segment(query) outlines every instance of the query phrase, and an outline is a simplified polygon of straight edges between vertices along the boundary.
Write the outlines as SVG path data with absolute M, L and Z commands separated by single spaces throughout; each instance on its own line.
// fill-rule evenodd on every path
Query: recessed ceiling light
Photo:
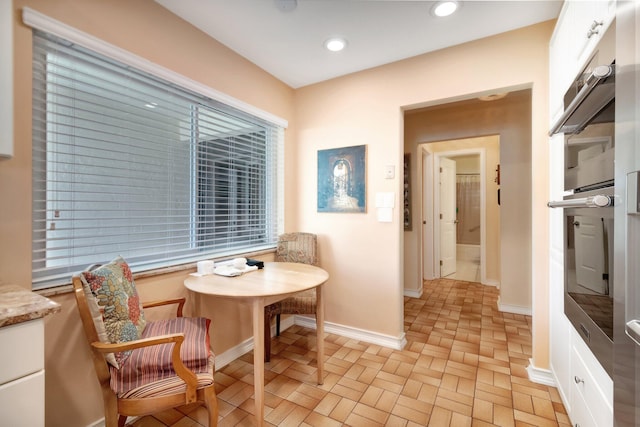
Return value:
M 445 17 L 450 15 L 454 13 L 459 7 L 459 1 L 449 0 L 447 1 L 440 1 L 434 4 L 432 11 L 433 14 L 438 17 Z
M 333 52 L 337 52 L 342 50 L 346 47 L 347 43 L 345 39 L 337 37 L 327 39 L 324 43 L 325 48 Z

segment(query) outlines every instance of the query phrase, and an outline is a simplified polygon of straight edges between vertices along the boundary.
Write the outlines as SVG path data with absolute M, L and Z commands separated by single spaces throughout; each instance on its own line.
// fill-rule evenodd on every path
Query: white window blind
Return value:
M 125 257 L 134 271 L 138 271 L 275 247 L 279 228 L 278 160 L 283 138 L 283 128 L 45 33 L 34 31 L 33 62 L 33 249 L 32 260 L 34 289 L 68 282 L 71 275 L 91 264 L 106 262 L 118 255 Z

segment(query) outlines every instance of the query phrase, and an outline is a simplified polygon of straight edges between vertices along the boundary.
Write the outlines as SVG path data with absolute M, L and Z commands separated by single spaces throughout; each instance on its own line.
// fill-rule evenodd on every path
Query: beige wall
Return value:
M 295 91 L 161 8 L 151 0 L 14 0 L 15 71 L 15 157 L 0 162 L 0 281 L 13 282 L 29 288 L 31 280 L 31 30 L 21 23 L 18 12 L 25 5 L 234 97 L 290 121 L 286 136 L 286 230 L 307 230 L 319 234 L 321 263 L 331 274 L 327 287 L 327 321 L 399 340 L 403 335 L 403 305 L 404 251 L 401 209 L 395 208 L 393 223 L 377 223 L 373 201 L 376 192 L 394 192 L 399 205 L 403 143 L 403 109 L 409 106 L 426 105 L 504 87 L 532 87 L 533 108 L 532 115 L 532 167 L 539 177 L 533 184 L 533 234 L 546 234 L 546 209 L 536 214 L 536 206 L 545 206 L 546 197 L 547 47 L 553 23 L 546 23 L 322 83 Z M 102 417 L 101 401 L 71 294 L 53 297 L 62 304 L 62 312 L 45 319 L 46 418 L 48 426 L 83 427 Z M 367 214 L 320 214 L 316 212 L 317 149 L 367 144 Z M 250 336 L 248 311 L 229 303 L 201 300 L 213 322 L 213 347 L 218 354 Z M 534 309 L 534 360 L 539 367 L 547 367 L 546 290 L 546 237 L 535 244 L 532 256 L 534 271 L 540 274 Z M 188 271 L 137 281 L 143 299 L 184 294 L 182 282 Z M 396 166 L 396 179 L 384 179 L 383 170 L 387 164 Z
M 395 192 L 397 207 L 402 188 L 401 174 L 393 180 L 384 179 L 384 165 L 401 166 L 405 140 L 426 141 L 433 136 L 404 135 L 403 111 L 483 95 L 504 89 L 512 90 L 532 89 L 528 107 L 517 112 L 530 119 L 530 128 L 520 129 L 531 144 L 525 151 L 520 144 L 502 144 L 504 133 L 519 132 L 510 128 L 497 129 L 491 134 L 501 134 L 501 150 L 514 150 L 510 165 L 501 164 L 505 173 L 519 177 L 503 187 L 505 198 L 521 191 L 529 200 L 529 209 L 522 217 L 531 218 L 531 226 L 518 225 L 518 233 L 508 234 L 502 241 L 502 254 L 517 247 L 527 258 L 515 265 L 511 275 L 502 274 L 501 281 L 514 283 L 501 295 L 502 303 L 532 308 L 534 317 L 533 361 L 536 367 L 548 368 L 548 280 L 546 203 L 548 176 L 546 131 L 548 120 L 547 97 L 548 42 L 554 22 L 541 24 L 439 51 L 296 90 L 296 138 L 298 146 L 297 161 L 307 172 L 298 174 L 300 192 L 296 201 L 296 227 L 318 233 L 325 250 L 324 265 L 332 275 L 327 289 L 327 321 L 364 329 L 393 337 L 403 334 L 402 301 L 406 269 L 418 271 L 415 256 L 417 252 L 416 240 L 405 244 L 406 234 L 402 228 L 401 209 L 395 208 L 393 223 L 378 223 L 373 203 L 377 192 Z M 317 150 L 367 144 L 367 191 L 368 209 L 366 214 L 337 214 L 317 213 Z M 457 117 L 454 126 L 465 126 L 466 116 Z M 436 141 L 452 137 L 451 127 L 447 127 L 448 135 L 438 135 Z M 533 173 L 522 175 L 514 171 L 531 169 Z M 475 132 L 461 137 L 488 134 Z M 412 257 L 413 261 L 406 264 L 404 260 Z
M 15 76 L 15 157 L 0 162 L 0 281 L 16 283 L 29 289 L 31 284 L 31 29 L 21 23 L 20 8 L 26 6 L 206 85 L 289 121 L 290 126 L 286 133 L 286 174 L 290 176 L 296 173 L 291 167 L 294 143 L 293 108 L 293 90 L 284 84 L 164 9 L 151 0 L 14 0 Z M 68 293 L 52 297 L 62 305 L 62 312 L 45 318 L 46 426 L 85 427 L 103 417 L 102 401 L 72 294 Z M 252 335 L 249 310 L 229 302 L 203 299 L 202 304 L 206 309 L 203 314 L 213 320 L 212 335 L 213 350 L 218 354 L 238 344 Z M 182 282 L 191 270 L 136 281 L 142 298 L 148 300 L 169 296 L 186 295 L 189 300 L 188 310 L 193 311 L 194 298 L 185 292 Z M 295 193 L 294 180 L 288 180 L 285 191 L 290 194 Z M 286 208 L 286 217 L 295 216 L 289 204 Z

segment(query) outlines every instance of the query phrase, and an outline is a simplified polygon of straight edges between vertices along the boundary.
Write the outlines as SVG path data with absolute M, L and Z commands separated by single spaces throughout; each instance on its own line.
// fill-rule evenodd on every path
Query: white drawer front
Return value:
M 44 370 L 41 371 L 0 386 L 0 424 L 4 426 L 19 427 L 44 427 L 45 423 L 45 402 L 44 395 L 45 385 Z
M 44 369 L 44 323 L 42 319 L 39 319 L 0 328 L 0 385 Z
M 571 360 L 572 371 L 573 393 L 576 397 L 572 403 L 572 413 L 577 410 L 575 407 L 578 400 L 584 400 L 584 403 L 593 417 L 596 426 L 601 427 L 613 427 L 613 411 L 608 397 L 603 392 L 591 371 L 598 368 L 603 369 L 599 366 L 595 367 L 591 366 L 589 368 L 574 346 L 572 350 L 572 362 Z
M 593 417 L 582 397 L 574 385 L 572 392 L 572 400 L 571 413 L 570 418 L 574 427 L 599 427 Z

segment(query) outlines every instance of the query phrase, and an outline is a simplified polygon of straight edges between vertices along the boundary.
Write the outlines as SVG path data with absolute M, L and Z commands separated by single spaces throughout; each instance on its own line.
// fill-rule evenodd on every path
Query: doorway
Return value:
M 493 285 L 499 281 L 499 271 L 493 268 L 499 255 L 499 210 L 496 203 L 497 185 L 492 176 L 488 177 L 487 171 L 497 167 L 499 160 L 499 136 L 484 137 L 419 144 L 419 150 L 422 154 L 423 221 L 423 279 L 428 280 L 441 277 Z M 446 206 L 452 198 L 454 202 L 454 216 L 447 221 L 447 212 L 451 209 Z M 454 185 L 441 185 L 451 179 L 446 176 L 453 167 Z M 451 268 L 451 248 L 453 248 L 453 268 Z M 452 237 L 450 221 L 454 223 L 454 232 Z M 490 229 L 490 236 L 486 235 Z

